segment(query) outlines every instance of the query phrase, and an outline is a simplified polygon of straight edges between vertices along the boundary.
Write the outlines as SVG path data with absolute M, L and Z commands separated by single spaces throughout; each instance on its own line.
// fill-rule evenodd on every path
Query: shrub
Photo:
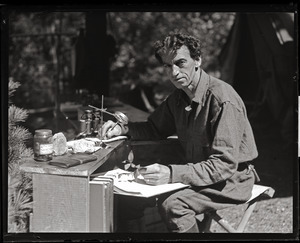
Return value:
M 25 144 L 26 140 L 32 137 L 32 134 L 26 129 L 20 123 L 25 121 L 28 116 L 27 111 L 21 108 L 16 107 L 11 101 L 11 98 L 16 90 L 21 84 L 10 79 L 8 86 L 9 92 L 8 129 L 8 232 L 29 232 L 29 215 L 32 210 L 32 181 L 30 176 L 20 170 L 20 166 L 22 163 L 22 158 L 29 157 L 33 157 L 33 152 L 31 148 L 27 148 Z

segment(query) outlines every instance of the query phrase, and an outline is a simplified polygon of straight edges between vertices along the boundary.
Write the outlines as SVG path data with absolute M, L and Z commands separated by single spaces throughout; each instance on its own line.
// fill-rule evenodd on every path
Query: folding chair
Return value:
M 204 214 L 204 217 L 201 221 L 200 216 L 201 215 L 197 215 L 196 218 L 199 223 L 200 229 L 201 231 L 206 233 L 210 232 L 210 228 L 212 220 L 216 221 L 220 226 L 230 233 L 240 233 L 244 232 L 245 228 L 256 205 L 260 198 L 265 197 L 272 198 L 275 192 L 276 191 L 272 188 L 267 186 L 258 185 L 254 184 L 252 191 L 252 195 L 251 198 L 244 204 L 247 204 L 247 208 L 245 210 L 241 220 L 237 228 L 236 229 L 233 227 L 215 211 L 210 212 Z

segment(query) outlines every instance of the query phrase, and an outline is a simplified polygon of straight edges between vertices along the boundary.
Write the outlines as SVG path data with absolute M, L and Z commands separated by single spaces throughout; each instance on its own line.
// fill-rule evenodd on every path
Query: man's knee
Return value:
M 158 208 L 160 213 L 164 215 L 169 215 L 169 216 L 179 213 L 176 211 L 180 211 L 180 209 L 182 206 L 180 200 L 178 200 L 178 197 L 174 194 L 169 194 L 167 197 L 161 198 L 158 199 L 157 204 Z
M 159 198 L 157 204 L 159 212 L 169 231 L 181 233 L 182 232 L 188 232 L 196 224 L 195 213 L 194 209 L 189 206 L 189 201 L 185 196 L 190 194 L 186 191 L 179 191 L 174 193 L 166 194 Z

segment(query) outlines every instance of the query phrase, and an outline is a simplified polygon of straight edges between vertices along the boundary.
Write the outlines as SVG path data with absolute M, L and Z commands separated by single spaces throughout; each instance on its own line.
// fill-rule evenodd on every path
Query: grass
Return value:
M 292 197 L 288 197 L 284 198 L 275 198 L 259 201 L 256 206 L 249 220 L 244 232 L 247 233 L 282 233 L 286 234 L 293 233 L 293 204 Z M 240 221 L 242 214 L 246 207 L 245 205 L 240 205 L 233 208 L 221 210 L 219 211 L 219 215 L 223 217 L 234 227 L 236 228 Z M 215 222 L 213 222 L 211 228 L 211 232 L 217 232 L 222 233 L 227 232 Z

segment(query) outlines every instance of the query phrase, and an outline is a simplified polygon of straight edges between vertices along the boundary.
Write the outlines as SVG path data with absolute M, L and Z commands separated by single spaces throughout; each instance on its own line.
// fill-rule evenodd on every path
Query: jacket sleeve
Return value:
M 211 128 L 213 136 L 212 143 L 208 150 L 208 157 L 206 160 L 195 163 L 189 163 L 181 165 L 170 165 L 172 173 L 171 182 L 179 182 L 196 186 L 205 186 L 217 183 L 230 178 L 235 172 L 237 170 L 238 164 L 239 149 L 242 141 L 242 137 L 245 129 L 246 118 L 242 109 L 239 108 L 229 102 L 225 102 L 220 106 L 218 106 L 218 110 L 214 112 L 214 116 L 210 121 Z
M 133 122 L 128 124 L 129 130 L 128 134 L 132 140 L 156 140 L 165 139 L 169 136 L 175 134 L 176 131 L 175 128 L 174 118 L 170 110 L 169 106 L 170 98 L 168 98 L 151 114 L 146 122 Z

